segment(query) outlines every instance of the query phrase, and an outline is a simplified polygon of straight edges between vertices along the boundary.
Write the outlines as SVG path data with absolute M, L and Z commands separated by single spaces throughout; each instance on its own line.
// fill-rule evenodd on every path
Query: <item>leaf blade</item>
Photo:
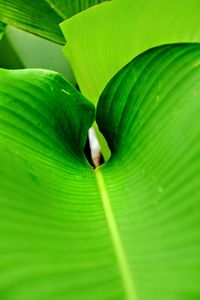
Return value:
M 200 245 L 199 234 L 199 187 L 198 189 L 200 163 L 199 159 L 200 147 L 199 138 L 200 134 L 199 119 L 200 105 L 199 107 L 200 88 L 199 84 L 200 74 L 199 56 L 200 52 L 200 45 L 169 45 L 150 50 L 139 56 L 122 69 L 111 81 L 107 86 L 97 106 L 97 122 L 108 142 L 112 152 L 111 161 L 101 168 L 112 203 L 113 210 L 135 284 L 139 299 L 180 299 L 198 297 L 200 293 L 198 283 L 200 277 L 199 268 L 200 263 L 198 255 Z
M 93 121 L 94 115 L 94 107 L 85 99 L 59 75 L 53 72 L 40 70 L 11 71 L 1 70 L 0 90 L 1 96 L 1 137 L 0 141 L 1 145 L 0 157 L 1 197 L 0 225 L 1 231 L 1 256 L 0 263 L 1 269 L 0 292 L 1 298 L 20 299 L 53 299 L 57 297 L 64 300 L 68 296 L 72 299 L 82 298 L 93 299 L 97 286 L 103 286 L 102 290 L 109 296 L 112 290 L 111 286 L 117 284 L 116 293 L 123 294 L 110 242 L 101 209 L 101 204 L 95 182 L 94 172 L 85 160 L 82 152 L 88 129 Z M 97 250 L 99 242 L 105 257 Z M 103 299 L 100 292 L 96 299 Z M 115 274 L 110 281 L 110 274 Z

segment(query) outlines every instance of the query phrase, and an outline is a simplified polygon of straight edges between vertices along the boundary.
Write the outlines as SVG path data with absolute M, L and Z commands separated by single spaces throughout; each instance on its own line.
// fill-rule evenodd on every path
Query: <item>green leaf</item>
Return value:
M 106 234 L 105 220 L 98 215 L 101 210 L 101 201 L 93 202 L 93 197 L 97 191 L 92 170 L 83 157 L 83 148 L 86 138 L 88 129 L 92 124 L 94 116 L 94 107 L 86 100 L 60 76 L 53 72 L 38 70 L 10 71 L 0 70 L 1 127 L 0 182 L 1 187 L 0 234 L 1 241 L 0 246 L 0 299 L 65 299 L 67 294 L 72 299 L 77 299 L 81 295 L 87 295 L 90 284 L 96 280 L 104 284 L 109 275 L 103 274 L 106 269 L 111 270 L 116 268 L 109 264 L 113 256 L 111 248 L 106 249 L 110 242 Z M 108 259 L 101 257 L 101 252 L 95 251 L 97 246 L 106 248 L 104 252 Z M 88 276 L 84 275 L 87 266 Z M 99 274 L 95 274 L 98 267 Z M 107 282 L 103 289 L 106 290 Z M 90 186 L 93 181 L 93 187 Z
M 33 33 L 39 35 L 43 37 L 51 40 L 57 43 L 64 44 L 65 40 L 60 29 L 58 25 L 63 19 L 53 10 L 50 7 L 44 0 L 25 1 L 23 0 L 0 0 L 0 20 L 8 24 Z
M 4 117 L 9 121 L 8 117 L 10 118 L 10 122 L 17 122 L 17 119 L 20 117 L 19 123 L 30 126 L 29 130 L 33 129 L 33 133 L 29 132 L 30 136 L 35 133 L 37 135 L 44 134 L 45 138 L 45 125 L 47 130 L 55 130 L 54 134 L 57 139 L 60 138 L 64 145 L 82 153 L 86 138 L 87 127 L 92 123 L 94 116 L 94 109 L 92 104 L 87 100 L 59 74 L 53 71 L 32 69 L 11 71 L 1 69 L 1 99 L 2 105 L 6 107 L 7 112 L 2 111 Z M 36 118 L 43 118 L 40 121 Z M 24 134 L 20 131 L 19 129 L 19 134 Z M 26 115 L 29 111 L 30 116 Z M 53 136 L 51 135 L 51 138 L 53 142 Z M 14 113 L 18 114 L 18 118 Z M 11 126 L 9 122 L 7 126 Z M 79 123 L 82 123 L 81 128 Z M 48 105 L 50 106 L 47 111 Z M 32 116 L 31 120 L 28 119 Z M 9 87 L 7 92 L 8 85 Z
M 90 167 L 82 154 L 87 132 L 93 121 L 95 108 L 60 76 L 53 72 L 39 70 L 11 71 L 0 70 L 1 131 L 0 164 L 1 207 L 0 214 L 0 298 L 7 300 L 29 300 L 82 299 L 173 300 L 198 299 L 200 295 L 200 238 L 199 234 L 200 216 L 199 204 L 200 144 L 200 125 L 199 121 L 200 105 L 200 45 L 170 45 L 153 49 L 137 57 L 119 72 L 108 85 L 102 95 L 97 108 L 97 121 L 108 141 L 112 152 L 111 160 L 101 167 L 94 170 Z
M 144 51 L 156 46 L 169 43 L 186 42 L 200 42 L 200 32 L 199 28 L 200 12 L 200 4 L 198 0 L 176 0 L 172 1 L 166 0 L 119 0 L 101 4 L 86 11 L 62 23 L 61 27 L 67 41 L 64 52 L 71 64 L 82 93 L 89 99 L 96 103 L 103 89 L 110 79 L 125 65 L 132 59 Z
M 102 199 L 111 206 L 127 259 L 127 268 L 120 266 L 127 286 L 127 299 L 170 300 L 200 299 L 200 234 L 200 191 L 199 187 L 200 175 L 200 45 L 195 44 L 187 45 L 168 45 L 150 50 L 139 56 L 122 69 L 109 83 L 100 99 L 97 108 L 97 122 L 108 142 L 112 153 L 111 159 L 105 167 L 98 169 L 102 193 Z M 128 272 L 135 285 L 137 296 L 129 295 L 130 285 L 126 279 Z M 115 235 L 115 230 L 112 219 L 108 217 L 111 232 Z M 114 241 L 117 250 L 119 241 Z
M 60 44 L 64 44 L 65 40 L 61 31 L 59 25 L 63 20 L 70 17 L 79 12 L 106 0 L 37 0 L 31 1 L 25 0 L 0 0 L 0 20 L 8 24 L 26 31 L 33 33 L 42 37 L 53 41 Z
M 69 18 L 78 13 L 92 6 L 103 2 L 107 0 L 65 0 L 46 0 L 46 1 L 63 19 L 65 19 Z

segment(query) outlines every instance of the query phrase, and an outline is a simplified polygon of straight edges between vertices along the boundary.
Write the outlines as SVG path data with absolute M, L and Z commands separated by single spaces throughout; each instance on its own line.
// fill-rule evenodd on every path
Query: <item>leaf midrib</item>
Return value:
M 95 172 L 96 179 L 103 206 L 106 220 L 110 234 L 113 246 L 114 251 L 117 261 L 122 281 L 124 287 L 124 291 L 127 300 L 138 300 L 138 298 L 131 273 L 126 255 L 120 235 L 115 218 L 112 207 L 109 195 L 107 189 L 105 181 L 102 173 L 101 168 L 96 168 L 94 172 Z

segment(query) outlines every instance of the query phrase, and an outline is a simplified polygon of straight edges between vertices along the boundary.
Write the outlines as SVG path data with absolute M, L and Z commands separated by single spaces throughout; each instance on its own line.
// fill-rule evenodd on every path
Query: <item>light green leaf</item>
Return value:
M 94 118 L 94 107 L 60 76 L 53 72 L 32 70 L 24 71 L 0 71 L 1 131 L 0 173 L 1 179 L 0 242 L 0 298 L 7 300 L 97 299 L 136 300 L 175 300 L 198 299 L 200 295 L 200 237 L 199 233 L 200 217 L 199 203 L 200 151 L 200 125 L 199 121 L 200 105 L 200 45 L 170 45 L 153 49 L 139 56 L 119 72 L 105 89 L 97 106 L 97 122 L 108 140 L 112 153 L 111 160 L 94 171 L 87 163 L 82 153 L 87 131 Z
M 63 55 L 61 49 L 62 46 L 47 40 L 40 37 L 18 29 L 10 26 L 7 27 L 6 33 L 0 43 L 0 67 L 10 69 L 33 68 L 40 68 L 52 70 L 58 72 L 62 74 L 74 85 L 76 84 L 75 79 L 73 73 L 69 64 Z
M 58 25 L 63 19 L 53 10 L 50 7 L 44 0 L 25 1 L 23 0 L 0 0 L 0 20 L 8 24 L 33 33 L 39 35 L 43 37 L 51 40 L 57 43 L 63 44 L 65 40 L 60 29 Z
M 63 19 L 65 19 L 69 18 L 78 13 L 90 7 L 105 1 L 110 1 L 108 0 L 46 0 L 46 1 Z
M 182 42 L 200 42 L 200 2 L 197 0 L 176 0 L 172 1 L 166 0 L 119 0 L 101 4 L 86 11 L 62 23 L 61 27 L 67 41 L 64 51 L 72 66 L 78 83 L 83 94 L 96 103 L 103 89 L 110 79 L 126 64 L 137 55 L 150 48 L 164 44 Z

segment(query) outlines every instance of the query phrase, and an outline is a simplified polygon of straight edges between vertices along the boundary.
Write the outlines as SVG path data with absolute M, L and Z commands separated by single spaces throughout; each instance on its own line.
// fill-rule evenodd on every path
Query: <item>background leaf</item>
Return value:
M 16 53 L 16 52 L 6 35 L 5 34 L 0 42 L 0 66 L 1 68 L 14 69 L 20 69 L 24 68 L 24 66 L 20 59 Z
M 25 0 L 0 0 L 0 20 L 8 24 L 26 31 L 31 32 L 42 37 L 53 41 L 59 44 L 64 44 L 65 40 L 61 31 L 59 27 L 59 23 L 65 19 L 70 17 L 79 12 L 91 6 L 106 0 L 75 0 L 71 1 L 67 0 L 37 0 L 31 1 Z
M 8 26 L 6 32 L 5 39 L 8 45 L 3 44 L 3 40 L 0 44 L 0 66 L 6 68 L 40 68 L 52 70 L 58 72 L 62 74 L 75 86 L 75 79 L 72 71 L 70 66 L 68 62 L 63 55 L 61 50 L 62 46 L 54 43 L 37 36 L 31 34 L 27 32 Z M 13 56 L 9 51 L 11 47 L 16 55 L 21 62 L 22 67 L 19 67 Z
M 51 40 L 57 43 L 63 44 L 65 40 L 60 29 L 58 25 L 63 19 L 53 10 L 50 7 L 44 0 L 40 1 L 41 0 L 28 1 L 20 0 L 14 1 L 16 0 L 0 0 L 0 20 L 8 24 L 30 32 L 34 33 L 43 37 Z
M 22 68 L 24 67 L 22 63 L 16 53 L 6 36 L 5 33 L 7 26 L 5 23 L 0 22 L 0 67 L 3 68 Z
M 62 23 L 61 27 L 67 41 L 64 52 L 72 66 L 77 81 L 83 94 L 89 99 L 96 103 L 103 89 L 110 79 L 126 64 L 137 55 L 150 48 L 164 44 L 182 42 L 200 42 L 200 26 L 199 22 L 200 16 L 200 2 L 197 0 L 170 1 L 166 0 L 161 1 L 159 0 L 119 0 L 101 4 L 86 11 Z
M 0 40 L 1 40 L 4 34 L 6 26 L 6 24 L 2 22 L 0 22 Z
M 74 1 L 68 0 L 46 0 L 46 1 L 63 19 L 65 19 L 69 18 L 78 13 L 92 6 L 106 1 L 106 0 L 72 0 Z

